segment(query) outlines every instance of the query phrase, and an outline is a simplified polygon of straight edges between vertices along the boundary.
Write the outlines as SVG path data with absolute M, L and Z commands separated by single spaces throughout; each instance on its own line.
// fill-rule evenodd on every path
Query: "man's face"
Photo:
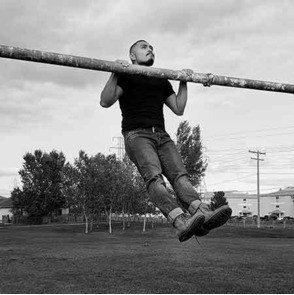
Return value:
M 141 41 L 135 45 L 132 50 L 130 56 L 131 59 L 134 64 L 149 66 L 152 66 L 154 62 L 155 58 L 154 52 L 153 51 L 153 47 L 148 43 L 144 41 Z

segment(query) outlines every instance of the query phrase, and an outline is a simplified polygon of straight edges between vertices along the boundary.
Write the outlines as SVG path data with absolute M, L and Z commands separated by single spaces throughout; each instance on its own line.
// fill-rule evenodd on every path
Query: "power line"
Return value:
M 294 176 L 294 172 L 292 173 L 282 173 L 284 172 L 281 173 L 278 172 L 270 173 L 265 172 L 267 173 L 262 172 L 261 175 L 290 175 Z
M 248 178 L 254 176 L 254 174 L 250 174 L 250 175 L 240 177 L 228 180 L 222 181 L 217 183 L 213 183 L 206 186 L 211 186 L 215 185 L 220 184 L 231 182 L 242 179 Z
M 221 158 L 230 157 L 235 155 L 239 155 L 241 154 L 242 156 L 242 153 L 245 157 L 246 153 L 245 151 L 243 152 L 230 153 L 226 154 L 221 154 L 217 155 L 219 154 L 214 155 L 212 154 L 213 155 L 208 155 L 208 157 L 210 157 L 214 159 L 217 158 Z
M 207 149 L 205 150 L 204 148 L 204 153 L 231 153 L 233 151 L 239 151 L 241 152 L 245 150 L 244 147 L 242 148 L 226 148 L 213 150 Z
M 275 127 L 262 129 L 256 130 L 241 131 L 232 133 L 223 134 L 214 136 L 210 136 L 206 137 L 207 140 L 216 139 L 222 139 L 223 137 L 227 137 L 233 135 L 239 135 L 240 133 L 244 134 L 245 133 L 254 133 L 259 132 L 270 131 L 282 129 L 290 129 L 294 128 L 294 126 L 286 126 L 284 127 Z
M 247 158 L 248 157 L 245 156 L 237 158 L 224 161 L 220 160 L 222 159 L 218 160 L 213 159 L 212 162 L 212 163 L 216 163 L 221 162 L 219 163 L 224 164 L 236 161 L 243 160 Z
M 278 150 L 288 148 L 294 148 L 294 145 L 280 145 L 280 144 L 277 146 L 278 145 L 274 146 L 264 146 L 264 147 L 267 151 L 270 150 Z
M 286 174 L 287 173 L 291 173 L 287 171 L 293 171 L 294 174 L 294 170 L 282 168 L 275 167 L 271 168 L 273 167 L 263 167 L 263 171 L 281 170 L 287 170 Z M 248 167 L 247 169 L 243 168 L 237 171 L 239 173 L 249 173 L 247 172 L 251 171 L 253 170 Z
M 270 152 L 266 152 L 270 155 L 272 156 L 270 157 L 275 157 L 281 154 L 284 154 L 281 156 L 286 157 L 287 157 L 287 154 L 290 158 L 290 156 L 293 157 L 294 150 L 282 150 L 280 151 Z
M 286 135 L 293 134 L 293 132 L 289 132 L 285 133 L 278 133 L 274 134 L 260 135 L 253 135 L 249 137 L 260 138 L 276 136 L 281 136 Z M 241 139 L 246 139 L 250 136 L 240 136 L 238 137 L 225 137 L 226 141 L 230 140 Z M 223 138 L 219 138 L 217 139 L 206 139 L 206 141 L 212 141 L 219 140 L 223 140 Z
M 281 145 L 279 146 L 264 146 L 263 149 L 267 150 L 267 153 L 276 153 L 281 151 L 282 152 L 290 152 L 294 151 L 294 145 Z M 244 151 L 245 153 L 245 148 L 243 147 L 241 148 L 223 148 L 217 149 L 203 148 L 203 152 L 205 153 L 212 154 L 218 154 L 231 153 L 232 151 Z M 236 152 L 237 155 L 238 152 Z

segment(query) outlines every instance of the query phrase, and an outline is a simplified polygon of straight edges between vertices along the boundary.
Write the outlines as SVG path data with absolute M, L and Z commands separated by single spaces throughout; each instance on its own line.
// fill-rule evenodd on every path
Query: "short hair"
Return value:
M 129 53 L 131 54 L 134 47 L 140 42 L 144 42 L 149 43 L 147 41 L 143 40 L 139 40 L 135 42 L 130 48 Z

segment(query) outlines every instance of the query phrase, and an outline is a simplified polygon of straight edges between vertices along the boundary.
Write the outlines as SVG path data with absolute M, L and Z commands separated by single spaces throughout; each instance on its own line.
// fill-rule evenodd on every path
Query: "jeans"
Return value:
M 129 131 L 123 133 L 125 142 L 125 149 L 132 162 L 135 164 L 144 180 L 151 200 L 161 211 L 166 217 L 173 210 L 179 207 L 179 202 L 186 210 L 192 202 L 199 198 L 198 194 L 188 179 L 188 175 L 183 163 L 180 155 L 174 143 L 166 132 L 156 127 L 151 128 L 142 128 Z M 177 199 L 173 198 L 167 190 L 163 175 L 167 178 L 176 193 Z

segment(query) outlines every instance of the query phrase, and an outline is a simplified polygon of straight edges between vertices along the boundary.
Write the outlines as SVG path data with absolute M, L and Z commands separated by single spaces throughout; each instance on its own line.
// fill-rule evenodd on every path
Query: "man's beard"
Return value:
M 141 63 L 141 65 L 150 66 L 152 66 L 154 64 L 154 60 L 155 59 L 151 58 L 150 59 L 143 63 Z

